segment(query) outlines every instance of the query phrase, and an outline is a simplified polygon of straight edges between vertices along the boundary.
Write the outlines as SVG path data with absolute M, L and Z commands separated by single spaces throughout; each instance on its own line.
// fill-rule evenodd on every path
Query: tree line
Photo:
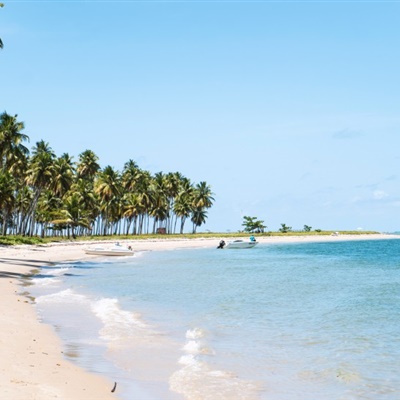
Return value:
M 214 199 L 210 186 L 205 181 L 195 184 L 179 172 L 169 173 L 160 172 L 153 174 L 140 168 L 134 160 L 127 160 L 121 172 L 108 165 L 101 169 L 97 155 L 91 150 L 86 150 L 79 154 L 77 163 L 67 152 L 58 157 L 48 143 L 42 140 L 36 143 L 30 151 L 24 144 L 29 141 L 29 137 L 23 133 L 25 123 L 18 121 L 17 115 L 12 116 L 5 112 L 0 115 L 0 233 L 4 236 L 8 234 L 30 236 L 73 236 L 131 234 L 136 235 L 160 232 L 171 233 L 183 233 L 187 221 L 191 221 L 193 234 L 206 221 L 208 209 L 212 206 Z

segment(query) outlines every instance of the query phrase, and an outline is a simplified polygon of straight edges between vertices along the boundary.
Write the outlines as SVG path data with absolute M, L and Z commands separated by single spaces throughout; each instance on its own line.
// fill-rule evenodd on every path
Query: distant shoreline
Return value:
M 130 241 L 169 240 L 173 241 L 178 240 L 203 240 L 216 238 L 235 239 L 247 237 L 253 235 L 259 238 L 265 238 L 278 237 L 282 238 L 303 237 L 324 237 L 341 235 L 339 236 L 347 238 L 354 236 L 367 237 L 372 237 L 376 235 L 395 236 L 400 235 L 400 233 L 383 233 L 375 231 L 335 231 L 328 230 L 324 231 L 312 231 L 308 232 L 302 231 L 290 231 L 285 233 L 277 231 L 271 231 L 262 233 L 246 232 L 211 232 L 191 234 L 190 233 L 180 234 L 175 233 L 162 235 L 158 234 L 128 235 L 123 234 L 112 236 L 84 236 L 75 238 L 59 237 L 47 237 L 43 238 L 35 236 L 34 237 L 9 235 L 7 236 L 0 236 L 0 247 L 12 245 L 34 245 L 63 244 L 96 243 L 114 241 Z
M 26 295 L 24 284 L 34 271 L 46 265 L 52 265 L 66 261 L 89 260 L 97 257 L 85 254 L 83 250 L 97 241 L 67 241 L 33 245 L 22 245 L 0 246 L 1 253 L 0 284 L 0 312 L 2 316 L 0 323 L 0 342 L 8 345 L 0 347 L 0 357 L 3 363 L 3 373 L 0 378 L 0 391 L 10 399 L 30 399 L 45 400 L 56 395 L 64 400 L 70 400 L 95 398 L 105 400 L 118 399 L 118 391 L 111 393 L 114 383 L 107 378 L 86 371 L 65 359 L 62 352 L 62 344 L 52 328 L 40 322 L 39 318 Z M 113 243 L 117 241 L 131 245 L 134 251 L 161 251 L 196 248 L 216 248 L 220 240 L 229 238 L 221 233 L 212 237 L 202 238 L 170 238 L 166 234 L 165 238 L 149 239 L 126 239 L 116 238 L 98 241 L 102 243 Z M 331 236 L 327 235 L 288 235 L 282 236 L 255 236 L 261 244 L 327 242 L 336 242 L 354 240 L 367 240 L 400 239 L 400 235 L 378 234 L 360 234 Z M 249 235 L 243 234 L 241 238 L 248 238 Z

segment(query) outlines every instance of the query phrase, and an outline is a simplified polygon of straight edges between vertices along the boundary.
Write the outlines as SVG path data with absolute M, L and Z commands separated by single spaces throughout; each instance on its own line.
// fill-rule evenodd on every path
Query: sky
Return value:
M 267 230 L 276 231 L 284 224 L 298 231 L 308 224 L 312 229 L 400 231 L 400 134 L 400 1 L 204 1 L 200 0 L 164 1 L 22 1 L 2 0 L 5 4 L 0 10 L 0 35 L 5 47 L 0 52 L 0 112 L 6 111 L 25 123 L 24 133 L 30 137 L 30 150 L 40 139 L 48 142 L 57 155 L 68 153 L 77 161 L 80 153 L 88 148 L 95 152 L 102 167 L 109 165 L 121 171 L 125 162 L 132 159 L 143 169 L 153 173 L 178 171 L 195 183 L 203 181 L 210 185 L 215 199 L 206 223 L 198 231 L 234 232 L 242 229 L 243 215 L 263 220 Z

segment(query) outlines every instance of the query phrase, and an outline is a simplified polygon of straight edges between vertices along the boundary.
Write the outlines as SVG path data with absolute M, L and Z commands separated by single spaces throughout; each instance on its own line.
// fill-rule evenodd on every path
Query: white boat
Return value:
M 134 253 L 131 247 L 125 247 L 121 245 L 117 242 L 114 246 L 110 247 L 106 247 L 98 246 L 89 248 L 84 250 L 86 254 L 93 255 L 114 256 L 130 256 L 134 255 Z
M 253 240 L 246 240 L 248 241 L 242 240 L 235 240 L 227 243 L 226 246 L 227 249 L 242 249 L 255 247 L 258 243 L 257 241 Z

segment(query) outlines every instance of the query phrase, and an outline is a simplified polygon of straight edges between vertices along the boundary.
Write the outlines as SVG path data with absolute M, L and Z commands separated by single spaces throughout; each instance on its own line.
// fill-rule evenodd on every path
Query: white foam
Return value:
M 187 353 L 192 354 L 200 354 L 201 350 L 201 346 L 199 342 L 192 340 L 190 340 L 183 346 L 183 350 Z
M 213 400 L 217 399 L 222 400 L 242 399 L 251 400 L 257 398 L 260 389 L 258 385 L 252 382 L 240 379 L 232 372 L 212 369 L 206 362 L 201 359 L 204 354 L 214 354 L 213 350 L 207 347 L 205 341 L 205 331 L 199 327 L 186 331 L 186 343 L 181 349 L 186 353 L 179 358 L 178 363 L 183 366 L 170 377 L 169 382 L 171 390 L 181 394 L 188 400 Z
M 61 282 L 61 280 L 56 278 L 34 278 L 33 280 L 32 278 L 32 283 L 37 286 L 50 286 L 55 285 Z
M 170 389 L 181 394 L 188 400 L 240 400 L 255 400 L 259 398 L 259 394 L 261 387 L 257 383 L 238 378 L 235 374 L 226 371 L 214 370 L 206 363 L 193 359 L 186 355 L 180 358 L 180 363 L 185 366 L 174 373 L 169 379 Z
M 181 356 L 178 362 L 180 364 L 187 366 L 194 366 L 197 364 L 199 364 L 198 360 L 192 355 L 190 354 L 186 355 Z
M 68 272 L 71 268 L 67 267 L 63 267 L 61 268 L 56 268 L 51 270 L 51 275 L 55 275 L 55 276 L 59 275 L 63 275 Z
M 133 333 L 139 329 L 147 329 L 149 326 L 142 321 L 139 313 L 135 313 L 123 310 L 120 308 L 118 300 L 111 298 L 105 298 L 94 302 L 90 305 L 93 312 L 102 322 L 104 326 L 100 332 L 101 336 L 104 340 L 113 341 L 130 337 Z
M 41 296 L 37 297 L 35 301 L 39 304 L 48 303 L 70 303 L 68 304 L 77 303 L 88 303 L 89 299 L 86 296 L 75 293 L 72 289 L 68 289 L 55 293 Z
M 205 332 L 203 329 L 199 328 L 193 328 L 195 329 L 188 330 L 186 333 L 186 338 L 195 340 L 198 339 L 205 337 Z

